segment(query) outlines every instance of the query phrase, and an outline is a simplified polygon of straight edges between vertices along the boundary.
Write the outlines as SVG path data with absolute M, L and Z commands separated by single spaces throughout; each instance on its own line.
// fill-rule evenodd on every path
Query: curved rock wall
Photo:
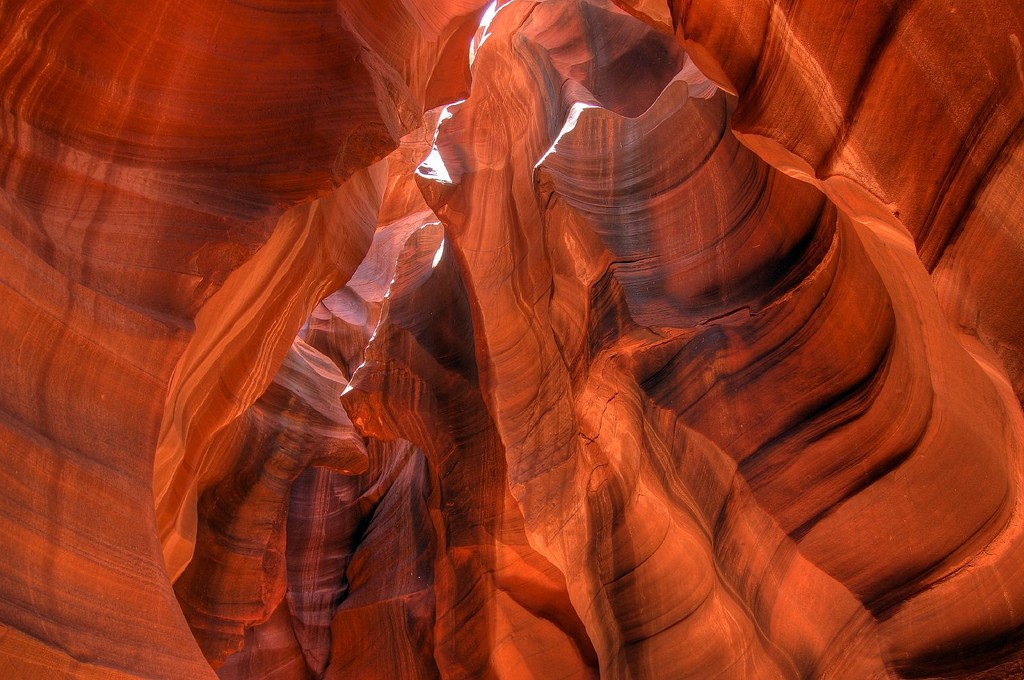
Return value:
M 1020 333 L 1024 90 L 1024 9 L 1007 0 L 958 4 L 627 0 L 465 0 L 152 2 L 19 0 L 0 5 L 0 310 L 0 452 L 3 456 L 0 547 L 0 670 L 11 677 L 434 678 L 1012 678 L 1024 673 L 1023 347 Z

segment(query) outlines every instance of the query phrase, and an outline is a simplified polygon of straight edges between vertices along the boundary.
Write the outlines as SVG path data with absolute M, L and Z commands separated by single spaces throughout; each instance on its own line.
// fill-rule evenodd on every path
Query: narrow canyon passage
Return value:
M 0 3 L 0 433 L 0 676 L 15 678 L 737 678 L 1024 678 L 1024 476 L 1024 6 L 1014 0 L 883 2 L 744 0 L 218 0 L 214 2 L 6 0 Z

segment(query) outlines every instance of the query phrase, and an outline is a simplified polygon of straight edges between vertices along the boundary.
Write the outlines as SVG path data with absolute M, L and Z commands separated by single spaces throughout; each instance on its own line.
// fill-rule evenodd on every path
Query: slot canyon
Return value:
M 382 679 L 1024 679 L 1024 2 L 1013 0 L 0 0 L 0 678 Z

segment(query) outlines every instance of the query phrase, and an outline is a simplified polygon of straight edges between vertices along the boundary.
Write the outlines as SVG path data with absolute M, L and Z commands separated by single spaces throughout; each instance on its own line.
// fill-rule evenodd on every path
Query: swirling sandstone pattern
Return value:
M 440 678 L 1012 678 L 1024 675 L 1024 333 L 1024 238 L 1024 8 L 1012 1 L 856 3 L 706 0 L 459 0 L 159 2 L 14 0 L 0 4 L 0 348 L 0 452 L 3 456 L 0 548 L 0 670 L 3 677 Z

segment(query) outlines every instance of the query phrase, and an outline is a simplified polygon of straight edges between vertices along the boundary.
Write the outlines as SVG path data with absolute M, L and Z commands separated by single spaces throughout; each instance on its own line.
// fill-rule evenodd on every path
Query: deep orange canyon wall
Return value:
M 294 678 L 1012 678 L 1024 676 L 1024 149 L 1024 6 L 1012 0 L 965 3 L 693 0 L 517 0 L 488 8 L 484 0 L 219 0 L 214 2 L 9 0 L 0 4 L 0 528 L 0 673 L 3 677 Z

